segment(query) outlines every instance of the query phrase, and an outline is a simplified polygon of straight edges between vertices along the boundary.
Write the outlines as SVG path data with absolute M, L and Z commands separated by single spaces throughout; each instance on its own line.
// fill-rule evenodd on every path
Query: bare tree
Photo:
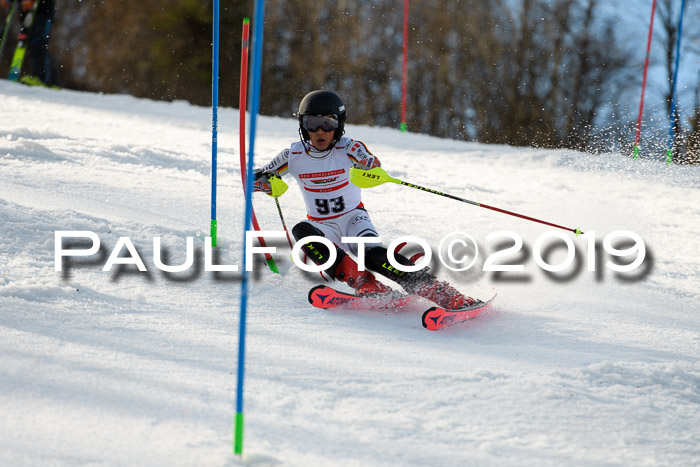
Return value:
M 600 11 L 601 0 L 440 0 L 412 0 L 409 38 L 408 129 L 437 136 L 518 145 L 589 148 L 592 130 L 600 118 L 600 111 L 619 89 L 630 59 L 616 47 L 608 46 L 616 41 L 614 26 Z M 311 89 L 328 88 L 339 92 L 348 103 L 349 122 L 399 127 L 401 90 L 402 1 L 377 0 L 330 0 L 310 6 L 300 0 L 268 0 L 266 11 L 261 113 L 289 117 L 296 109 L 300 98 Z M 195 0 L 122 0 L 93 2 L 62 0 L 52 43 L 69 87 L 106 92 L 118 92 L 159 99 L 185 99 L 200 106 L 211 103 L 211 73 L 212 1 Z M 253 0 L 221 3 L 221 105 L 237 105 L 241 20 L 252 11 Z
M 115 93 L 127 93 L 137 96 L 163 100 L 184 99 L 199 105 L 208 105 L 211 101 L 211 81 L 212 3 L 195 0 L 153 0 L 146 2 L 131 0 L 88 2 L 77 0 L 63 0 L 58 6 L 51 45 L 62 72 L 62 82 L 69 88 Z M 253 0 L 246 0 L 221 7 L 221 31 L 228 32 L 221 35 L 220 71 L 222 78 L 221 104 L 230 105 L 237 102 L 238 72 L 240 64 L 240 32 L 242 19 Z
M 694 105 L 694 110 L 693 115 L 689 118 L 690 130 L 687 139 L 686 152 L 679 162 L 681 163 L 694 164 L 700 164 L 700 71 L 698 74 L 698 82 L 695 88 Z
M 676 96 L 672 95 L 673 91 L 673 80 L 675 71 L 676 55 L 679 28 L 680 8 L 680 3 L 672 0 L 659 0 L 657 5 L 661 32 L 658 36 L 657 42 L 661 45 L 664 51 L 664 66 L 666 74 L 666 83 L 664 95 L 666 106 L 666 115 L 670 118 L 672 102 L 675 96 L 676 106 L 673 118 L 675 140 L 672 145 L 674 153 L 673 160 L 679 163 L 687 163 L 690 159 L 684 155 L 683 145 L 689 135 L 695 132 L 698 111 L 697 95 L 693 114 L 688 120 L 691 124 L 691 128 L 687 134 L 683 126 L 683 110 L 681 88 L 677 89 Z M 693 2 L 687 2 L 686 9 L 681 41 L 681 62 L 700 56 L 700 29 L 694 27 L 700 20 L 700 11 Z M 688 140 L 687 145 L 692 146 L 692 142 Z M 693 159 L 693 163 L 697 163 L 697 159 Z M 685 150 L 690 152 L 690 147 Z M 700 81 L 696 86 L 700 86 Z
M 621 51 L 605 45 L 614 41 L 614 25 L 596 15 L 597 0 L 562 1 L 522 0 L 519 10 L 505 9 L 500 14 L 507 17 L 505 29 L 489 39 L 491 44 L 502 44 L 485 50 L 485 56 L 478 58 L 477 62 L 498 63 L 491 71 L 489 86 L 478 91 L 485 96 L 485 103 L 476 106 L 478 114 L 488 125 L 482 125 L 477 139 L 483 141 L 525 145 L 586 148 L 589 143 L 591 129 L 602 106 L 622 83 L 619 77 L 629 62 L 629 57 Z M 492 118 L 487 104 L 498 103 L 500 108 L 496 119 Z M 496 52 L 503 56 L 494 58 Z

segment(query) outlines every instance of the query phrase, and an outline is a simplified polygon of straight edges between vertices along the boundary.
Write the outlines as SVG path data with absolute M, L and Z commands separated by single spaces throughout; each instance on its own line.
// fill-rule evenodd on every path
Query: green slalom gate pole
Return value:
M 367 170 L 352 168 L 350 170 L 350 181 L 357 186 L 361 188 L 368 188 L 380 185 L 389 182 L 428 192 L 444 197 L 473 205 L 538 223 L 572 232 L 577 236 L 584 233 L 578 228 L 574 229 L 545 221 L 481 203 L 469 200 L 435 190 L 399 180 L 388 175 L 387 172 L 379 167 L 372 168 L 374 169 Z

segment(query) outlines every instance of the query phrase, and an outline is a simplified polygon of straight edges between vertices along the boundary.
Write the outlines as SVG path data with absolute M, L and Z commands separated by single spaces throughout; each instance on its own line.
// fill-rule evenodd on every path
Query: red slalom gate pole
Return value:
M 245 138 L 246 126 L 247 86 L 248 66 L 250 22 L 248 18 L 244 18 L 243 23 L 241 63 L 239 103 L 239 112 L 240 110 L 239 123 L 240 157 L 241 173 L 244 195 L 246 195 L 245 191 L 247 175 L 246 170 L 246 160 L 245 156 L 246 152 Z M 269 253 L 264 253 L 269 267 L 275 273 L 280 273 L 272 257 Z M 261 230 L 253 210 L 251 218 L 253 228 L 257 231 Z M 258 240 L 262 248 L 267 246 L 263 238 L 259 236 Z
M 645 92 L 650 54 L 650 50 L 652 42 L 653 28 L 654 19 L 656 7 L 656 0 L 653 1 L 648 37 L 645 62 L 644 64 L 642 88 L 641 95 L 638 119 L 637 124 L 635 140 L 633 152 L 633 158 L 637 160 L 639 153 L 639 146 L 641 135 L 641 129 L 643 112 Z

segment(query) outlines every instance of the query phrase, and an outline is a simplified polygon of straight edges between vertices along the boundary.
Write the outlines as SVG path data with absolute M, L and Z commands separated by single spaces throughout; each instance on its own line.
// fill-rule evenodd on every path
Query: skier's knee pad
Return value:
M 305 242 L 301 248 L 309 259 L 317 265 L 325 264 L 330 255 L 329 248 L 324 244 L 320 242 Z M 297 241 L 303 241 L 304 237 L 315 236 L 325 237 L 323 232 L 308 222 L 303 221 L 292 227 L 292 234 Z M 342 249 L 336 247 L 337 257 L 333 265 L 325 271 L 332 277 L 337 266 L 346 254 Z
M 384 276 L 398 283 L 403 286 L 406 280 L 415 273 L 408 273 L 397 268 L 391 265 L 388 258 L 388 249 L 382 246 L 375 246 L 367 249 L 365 253 L 365 262 L 366 268 Z M 398 253 L 394 253 L 394 258 L 399 265 L 412 266 L 413 264 L 408 258 Z
M 388 259 L 388 250 L 384 247 L 379 246 L 366 249 L 365 258 L 365 264 L 367 269 L 382 275 L 397 283 L 409 293 L 414 293 L 417 288 L 434 278 L 427 267 L 415 272 L 410 272 L 402 271 L 391 264 Z M 410 266 L 415 265 L 412 261 L 399 253 L 394 253 L 394 258 L 399 265 Z
M 312 236 L 325 236 L 322 231 L 310 223 L 306 221 L 302 221 L 295 225 L 292 229 L 292 233 L 294 237 L 297 241 L 305 237 Z

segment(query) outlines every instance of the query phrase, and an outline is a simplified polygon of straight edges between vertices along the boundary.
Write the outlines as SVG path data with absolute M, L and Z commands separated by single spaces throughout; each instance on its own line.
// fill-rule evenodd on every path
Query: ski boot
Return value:
M 464 295 L 446 282 L 437 280 L 432 275 L 429 280 L 414 288 L 413 293 L 429 300 L 435 303 L 439 306 L 447 310 L 457 310 L 466 306 L 472 305 L 476 300 L 468 296 Z
M 387 256 L 387 250 L 383 247 L 377 247 L 366 250 L 366 262 L 369 268 L 381 274 L 398 283 L 406 292 L 423 297 L 448 310 L 455 310 L 473 304 L 476 300 L 462 294 L 446 282 L 437 280 L 435 276 L 430 273 L 428 267 L 414 272 L 404 272 L 390 265 Z M 398 263 L 408 266 L 413 266 L 415 260 L 419 259 L 421 255 L 415 255 L 409 259 L 395 251 L 394 256 Z
M 356 294 L 361 296 L 372 297 L 384 296 L 395 291 L 378 281 L 370 271 L 359 271 L 357 263 L 349 256 L 345 255 L 335 269 L 334 278 L 340 281 L 345 282 L 354 289 Z

